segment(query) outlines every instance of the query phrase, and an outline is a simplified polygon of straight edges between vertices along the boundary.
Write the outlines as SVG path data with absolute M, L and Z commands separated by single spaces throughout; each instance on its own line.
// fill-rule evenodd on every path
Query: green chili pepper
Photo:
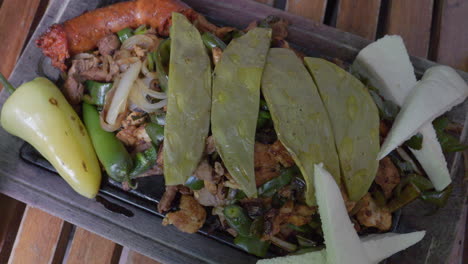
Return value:
M 413 201 L 418 198 L 421 194 L 421 192 L 416 185 L 411 182 L 407 184 L 403 190 L 400 195 L 391 200 L 388 204 L 388 208 L 390 212 L 393 212 L 399 209 Z
M 420 150 L 422 147 L 423 138 L 422 134 L 418 133 L 412 137 L 404 143 L 407 146 L 411 148 L 416 150 Z
M 193 190 L 199 190 L 203 188 L 204 186 L 204 181 L 199 179 L 195 176 L 190 176 L 184 185 L 188 187 Z
M 147 55 L 147 63 L 148 69 L 150 72 L 154 72 L 155 66 L 154 57 L 152 53 L 153 52 L 149 52 Z
M 3 86 L 7 89 L 10 94 L 13 94 L 16 89 L 12 86 L 10 82 L 3 76 L 4 75 L 0 73 L 0 83 L 4 85 Z
M 202 34 L 202 39 L 204 44 L 210 51 L 214 48 L 217 47 L 222 49 L 223 51 L 226 47 L 226 45 L 223 41 L 213 34 L 209 32 L 206 32 Z
M 453 152 L 462 151 L 468 149 L 468 145 L 467 145 L 460 143 L 458 139 L 452 135 L 445 132 L 446 127 L 449 125 L 450 121 L 445 117 L 441 117 L 434 120 L 433 124 L 436 131 L 437 137 L 441 145 L 444 152 Z
M 452 191 L 453 187 L 452 185 L 449 185 L 445 190 L 441 191 L 436 191 L 424 192 L 422 193 L 420 198 L 424 201 L 428 202 L 435 205 L 439 208 L 443 207 L 446 204 L 449 197 Z
M 395 194 L 397 197 L 401 194 L 401 190 L 409 183 L 413 183 L 418 189 L 422 191 L 426 191 L 430 190 L 434 188 L 431 181 L 427 178 L 423 176 L 415 174 L 411 174 L 406 177 L 406 178 L 402 179 L 400 183 L 396 186 L 395 190 Z
M 247 237 L 239 235 L 234 239 L 234 243 L 239 247 L 247 252 L 255 255 L 260 257 L 264 257 L 266 254 L 270 245 L 270 241 L 263 241 L 258 238 L 254 237 Z
M 148 29 L 147 30 L 146 25 L 142 25 L 140 26 L 132 32 L 136 35 L 144 34 L 146 33 Z
M 157 154 L 157 150 L 152 144 L 151 147 L 148 149 L 142 152 L 137 153 L 135 157 L 135 165 L 133 169 L 130 174 L 130 177 L 133 178 L 147 171 L 151 168 L 156 164 Z
M 88 80 L 84 83 L 86 88 L 89 93 L 89 95 L 85 96 L 84 99 L 88 104 L 97 105 L 95 106 L 101 107 L 104 105 L 107 92 L 111 89 L 113 84 L 111 83 L 102 83 L 90 80 Z
M 159 146 L 160 144 L 164 139 L 164 126 L 154 123 L 148 123 L 145 128 L 146 132 L 152 141 L 156 146 Z
M 297 175 L 299 172 L 297 167 L 295 166 L 288 168 L 283 170 L 281 174 L 277 177 L 265 183 L 258 188 L 258 192 L 260 196 L 266 197 L 270 197 L 274 195 L 279 189 L 286 185 L 290 183 L 294 175 Z
M 239 235 L 246 237 L 251 235 L 250 233 L 250 229 L 252 222 L 252 220 L 248 217 L 243 208 L 237 205 L 229 205 L 224 208 L 224 214 L 227 221 L 230 227 L 237 231 Z
M 271 119 L 271 114 L 267 111 L 260 110 L 259 113 L 257 123 L 257 129 L 260 129 L 266 126 L 267 124 Z
M 133 30 L 130 28 L 125 28 L 117 32 L 118 37 L 122 44 L 125 40 L 126 40 L 134 35 Z
M 164 92 L 168 91 L 167 90 L 169 77 L 168 76 L 166 69 L 169 64 L 170 59 L 171 43 L 171 39 L 167 38 L 160 43 L 157 49 L 155 59 L 157 73 L 160 87 L 161 87 Z
M 113 133 L 105 131 L 101 128 L 99 114 L 95 107 L 87 103 L 83 103 L 83 119 L 86 127 L 99 160 L 103 165 L 109 177 L 119 182 L 121 182 L 127 179 L 130 171 L 133 167 L 133 161 L 130 155 L 125 148 L 122 142 L 116 138 L 116 137 Z

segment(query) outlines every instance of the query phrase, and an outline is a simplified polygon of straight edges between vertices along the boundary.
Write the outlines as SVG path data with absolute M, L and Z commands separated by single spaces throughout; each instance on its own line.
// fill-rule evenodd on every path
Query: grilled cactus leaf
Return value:
M 340 183 L 340 176 L 339 161 L 335 146 L 334 136 L 328 115 L 312 78 L 303 64 L 293 51 L 286 49 L 272 48 L 269 53 L 262 81 L 262 91 L 271 113 L 276 131 L 280 140 L 288 150 L 299 167 L 307 183 L 306 198 L 307 205 L 316 205 L 313 180 L 314 174 L 314 164 L 324 163 L 327 169 L 332 172 L 338 184 Z
M 166 124 L 164 132 L 164 171 L 166 185 L 184 184 L 192 174 L 200 160 L 204 150 L 205 142 L 209 129 L 211 102 L 211 69 L 210 60 L 198 30 L 181 14 L 173 13 L 172 17 L 171 38 L 171 48 L 168 90 L 168 101 L 166 119 Z
M 318 88 L 321 97 L 329 115 L 332 126 L 344 181 L 350 199 L 356 201 L 366 194 L 376 175 L 379 164 L 377 158 L 380 144 L 379 139 L 379 117 L 378 110 L 366 87 L 356 78 L 338 66 L 325 60 L 317 58 L 305 58 L 305 64 L 311 73 Z
M 267 53 L 270 45 L 271 29 L 255 28 L 243 36 L 232 40 L 224 52 L 214 71 L 213 84 L 213 97 L 211 121 L 212 131 L 216 144 L 217 149 L 228 171 L 248 197 L 255 196 L 257 192 L 255 183 L 254 162 L 254 144 L 260 97 L 260 83 Z

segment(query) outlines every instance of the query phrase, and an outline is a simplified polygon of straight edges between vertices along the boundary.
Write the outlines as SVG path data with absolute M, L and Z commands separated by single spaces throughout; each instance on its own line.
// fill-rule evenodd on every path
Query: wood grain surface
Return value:
M 381 0 L 367 0 L 363 1 L 349 0 L 339 0 L 338 6 L 336 27 L 344 31 L 350 32 L 363 37 L 370 40 L 374 40 L 375 39 L 380 12 Z
M 436 2 L 436 17 L 434 23 L 433 37 L 432 40 L 433 46 L 431 49 L 431 58 L 443 64 L 449 65 L 468 72 L 468 24 L 467 20 L 468 12 L 468 0 L 442 0 Z
M 44 263 L 61 263 L 61 261 L 65 252 L 65 249 L 60 242 L 65 242 L 67 241 L 61 238 L 68 236 L 69 230 L 69 224 L 57 217 L 51 215 L 41 210 L 28 206 L 25 211 L 22 220 L 8 264 Z
M 0 263 L 5 263 L 7 262 L 11 252 L 23 214 L 25 208 L 25 204 L 18 201 L 2 194 L 0 194 L 0 206 L 1 210 L 0 223 Z
M 122 247 L 119 245 L 111 241 L 93 233 L 82 228 L 77 228 L 75 232 L 69 254 L 66 261 L 67 264 L 80 264 L 84 263 L 89 264 L 111 264 L 118 263 L 119 258 Z
M 128 248 L 124 248 L 122 252 L 121 258 L 119 264 L 160 264 L 162 263 L 156 261 L 137 252 L 129 249 Z
M 388 12 L 386 21 L 385 34 L 397 34 L 402 36 L 409 53 L 412 55 L 422 57 L 427 57 L 429 48 L 434 0 L 389 0 Z
M 323 22 L 325 14 L 327 4 L 327 0 L 287 0 L 285 10 L 290 12 L 313 20 L 317 22 Z

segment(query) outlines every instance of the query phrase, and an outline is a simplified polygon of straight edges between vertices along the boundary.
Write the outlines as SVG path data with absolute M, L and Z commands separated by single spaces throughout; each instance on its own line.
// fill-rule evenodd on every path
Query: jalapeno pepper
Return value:
M 248 217 L 243 208 L 237 205 L 229 205 L 224 208 L 224 214 L 229 225 L 231 227 L 238 232 L 239 235 L 244 236 L 250 236 L 250 229 L 252 222 L 252 220 Z
M 90 80 L 85 81 L 85 87 L 87 90 L 89 94 L 85 95 L 83 99 L 89 104 L 95 105 L 99 107 L 103 106 L 105 102 L 105 97 L 107 93 L 112 87 L 113 83 L 102 83 Z
M 103 130 L 100 123 L 99 113 L 95 107 L 86 103 L 83 103 L 83 118 L 97 155 L 100 161 L 103 165 L 109 177 L 119 182 L 121 182 L 128 179 L 130 171 L 133 167 L 133 161 L 130 155 L 125 148 L 122 142 L 118 140 L 114 134 Z
M 151 147 L 146 150 L 142 152 L 137 153 L 135 156 L 135 165 L 133 169 L 130 174 L 130 178 L 133 178 L 147 171 L 152 167 L 155 165 L 157 157 L 157 151 L 156 149 L 152 144 Z
M 168 67 L 170 58 L 171 44 L 171 40 L 172 39 L 168 38 L 164 40 L 159 44 L 159 45 L 156 52 L 156 56 L 155 60 L 158 79 L 159 80 L 159 84 L 163 91 L 166 92 L 167 90 L 169 77 L 168 76 L 166 68 Z

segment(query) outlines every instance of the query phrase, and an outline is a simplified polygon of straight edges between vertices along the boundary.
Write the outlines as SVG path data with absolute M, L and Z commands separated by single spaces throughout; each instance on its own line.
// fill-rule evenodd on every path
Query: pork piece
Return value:
M 80 73 L 80 78 L 82 81 L 87 80 L 91 80 L 101 82 L 111 82 L 120 71 L 119 65 L 116 63 L 110 55 L 106 55 L 101 58 L 102 60 L 102 65 L 93 67 Z
M 110 34 L 98 40 L 97 46 L 100 54 L 103 55 L 113 55 L 113 54 L 120 46 L 120 42 L 118 38 L 115 34 Z
M 201 205 L 206 206 L 211 206 L 215 207 L 220 206 L 224 204 L 224 200 L 219 197 L 216 192 L 214 195 L 208 188 L 203 188 L 197 191 L 194 191 L 194 196 L 195 198 Z
M 171 208 L 172 203 L 175 198 L 177 194 L 178 189 L 177 186 L 166 186 L 166 189 L 158 205 L 158 211 L 159 213 L 163 213 L 169 211 Z
M 213 167 L 208 163 L 209 162 L 205 159 L 201 161 L 198 166 L 194 173 L 195 175 L 198 179 L 210 182 L 214 181 L 213 180 Z
M 269 152 L 269 145 L 256 142 L 254 146 L 254 164 L 256 185 L 257 187 L 274 178 L 280 175 L 280 166 L 278 162 L 272 156 Z
M 139 145 L 149 143 L 151 142 L 151 140 L 147 134 L 145 128 L 145 126 L 127 126 L 129 127 L 123 129 L 116 134 L 116 137 L 121 141 L 128 147 L 134 149 L 138 147 Z
M 215 138 L 211 135 L 206 138 L 206 140 L 205 153 L 209 155 L 213 154 L 216 150 L 216 148 L 214 139 Z
M 292 157 L 288 151 L 279 140 L 277 140 L 270 146 L 269 151 L 270 155 L 278 162 L 284 167 L 288 168 L 289 167 L 293 166 L 295 163 Z
M 172 224 L 176 227 L 181 231 L 188 233 L 194 233 L 198 231 L 203 225 L 206 219 L 206 212 L 203 206 L 202 206 L 196 201 L 194 197 L 187 195 L 182 195 L 179 206 L 180 210 L 175 212 L 171 212 L 167 214 L 163 221 L 163 225 L 166 226 Z
M 380 186 L 383 191 L 386 198 L 390 198 L 392 194 L 393 190 L 400 182 L 400 175 L 398 170 L 389 157 L 386 157 L 379 161 L 379 166 L 375 180 L 376 184 Z
M 369 227 L 373 227 L 377 228 L 382 231 L 386 231 L 391 228 L 392 220 L 392 216 L 388 209 L 379 207 L 377 205 L 373 200 L 370 194 L 368 192 L 361 200 L 362 206 L 358 212 L 357 211 L 356 217 L 359 223 L 364 226 Z
M 81 101 L 83 96 L 84 88 L 81 78 L 81 73 L 90 69 L 97 66 L 99 62 L 96 58 L 93 57 L 89 59 L 83 59 L 73 60 L 69 71 L 68 72 L 67 77 L 64 83 L 63 92 L 68 102 L 73 105 L 78 105 Z

